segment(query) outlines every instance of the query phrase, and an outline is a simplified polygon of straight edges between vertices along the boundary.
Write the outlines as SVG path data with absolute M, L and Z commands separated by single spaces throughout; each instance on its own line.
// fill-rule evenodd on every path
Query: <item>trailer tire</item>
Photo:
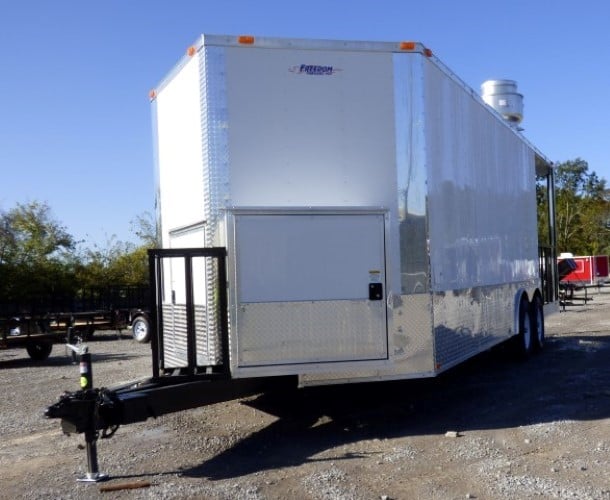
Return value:
M 26 346 L 26 350 L 31 359 L 37 361 L 42 361 L 48 358 L 52 350 L 52 343 L 45 341 L 31 341 Z
M 525 294 L 521 299 L 519 307 L 518 318 L 518 333 L 515 337 L 515 347 L 518 358 L 523 359 L 527 359 L 532 354 L 534 341 L 534 331 L 532 327 L 532 317 L 530 304 Z
M 150 325 L 148 319 L 144 316 L 137 316 L 133 321 L 131 326 L 133 338 L 140 343 L 148 343 L 150 340 Z
M 544 308 L 540 296 L 536 295 L 532 300 L 530 307 L 531 328 L 533 333 L 533 351 L 540 351 L 544 346 L 545 338 L 544 315 Z

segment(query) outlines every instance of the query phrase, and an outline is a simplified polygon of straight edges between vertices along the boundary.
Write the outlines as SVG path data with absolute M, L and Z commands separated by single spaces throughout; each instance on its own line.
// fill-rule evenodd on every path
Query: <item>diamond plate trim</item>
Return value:
M 376 380 L 391 380 L 422 377 L 433 375 L 434 369 L 431 299 L 430 294 L 402 295 L 399 302 L 394 308 L 392 318 L 392 337 L 393 354 L 391 358 L 393 366 L 371 370 L 348 370 L 330 373 L 323 373 L 301 374 L 299 378 L 299 385 L 304 386 L 322 385 L 341 382 L 346 383 Z
M 433 295 L 435 356 L 435 365 L 438 372 L 443 371 L 474 355 L 484 351 L 514 335 L 514 317 L 515 297 L 520 289 L 532 290 L 532 282 L 519 283 L 454 290 L 449 292 L 438 292 Z
M 381 359 L 387 358 L 387 340 L 385 314 L 385 304 L 381 301 L 313 301 L 307 302 L 273 303 L 258 303 L 242 304 L 238 309 L 237 315 L 238 347 L 238 362 L 240 367 L 270 365 L 284 365 L 298 363 L 311 363 Z

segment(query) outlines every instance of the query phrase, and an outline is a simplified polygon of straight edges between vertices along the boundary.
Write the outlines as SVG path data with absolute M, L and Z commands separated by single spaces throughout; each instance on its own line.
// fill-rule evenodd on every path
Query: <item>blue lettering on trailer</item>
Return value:
M 334 66 L 314 65 L 302 64 L 299 66 L 293 66 L 289 68 L 290 72 L 315 76 L 328 76 L 332 75 L 341 70 L 333 67 Z

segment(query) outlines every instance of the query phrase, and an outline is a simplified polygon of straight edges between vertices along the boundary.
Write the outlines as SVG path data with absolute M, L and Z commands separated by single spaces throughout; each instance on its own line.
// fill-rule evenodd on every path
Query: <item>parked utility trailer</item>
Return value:
M 275 381 L 300 386 L 390 380 L 434 376 L 510 338 L 525 355 L 542 346 L 544 339 L 544 307 L 556 307 L 557 285 L 555 255 L 540 257 L 537 231 L 536 176 L 547 177 L 552 199 L 552 164 L 420 43 L 354 42 L 203 35 L 152 93 L 157 166 L 157 201 L 162 249 L 151 251 L 151 281 L 157 287 L 153 305 L 153 378 L 145 383 L 96 394 L 88 407 L 74 394 L 48 409 L 48 416 L 63 417 L 66 428 L 92 436 L 92 430 L 145 419 L 150 416 L 231 398 Z M 542 291 L 550 286 L 551 296 L 544 300 Z
M 574 261 L 576 268 L 570 273 L 565 276 L 562 281 L 568 283 L 585 287 L 588 286 L 598 286 L 603 284 L 609 280 L 609 259 L 607 255 L 585 256 L 571 256 L 571 254 L 566 254 Z
M 148 286 L 112 286 L 111 287 L 80 289 L 72 296 L 44 295 L 30 298 L 26 301 L 0 302 L 0 349 L 8 349 L 25 347 L 28 354 L 34 361 L 43 361 L 51 354 L 53 344 L 75 342 L 75 339 L 88 340 L 96 331 L 112 329 L 118 330 L 131 329 L 134 339 L 143 343 L 150 341 L 149 320 L 147 308 L 150 301 Z

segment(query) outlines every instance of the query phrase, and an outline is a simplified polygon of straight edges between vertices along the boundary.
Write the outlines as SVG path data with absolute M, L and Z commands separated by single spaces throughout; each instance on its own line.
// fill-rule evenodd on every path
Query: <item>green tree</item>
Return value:
M 18 204 L 11 211 L 0 213 L 0 301 L 25 304 L 35 307 L 49 301 L 51 297 L 57 300 L 70 294 L 76 285 L 73 252 L 75 245 L 73 238 L 67 231 L 54 217 L 47 203 L 36 202 Z
M 55 219 L 47 203 L 37 202 L 19 204 L 7 212 L 0 212 L 0 304 L 10 305 L 11 314 L 24 312 L 43 313 L 50 309 L 70 308 L 75 306 L 75 300 L 102 297 L 109 288 L 124 287 L 142 287 L 148 284 L 148 268 L 147 249 L 156 246 L 155 224 L 151 215 L 147 213 L 137 216 L 132 222 L 132 230 L 141 243 L 119 241 L 115 236 L 111 237 L 104 246 L 94 245 L 91 249 L 78 246 L 62 224 Z M 5 308 L 0 313 L 8 313 Z
M 148 263 L 147 250 L 156 246 L 156 231 L 152 216 L 147 212 L 136 217 L 131 223 L 131 230 L 140 241 L 140 244 L 120 241 L 113 236 L 107 240 L 106 245 L 102 247 L 95 245 L 91 248 L 86 249 L 82 259 L 85 264 L 82 273 L 82 283 L 84 287 L 93 288 L 102 288 L 112 286 L 145 286 L 148 282 Z
M 576 255 L 589 255 L 608 254 L 610 250 L 610 231 L 607 222 L 610 218 L 610 191 L 606 185 L 606 180 L 600 177 L 593 171 L 589 171 L 588 162 L 579 158 L 556 165 L 556 224 L 558 252 L 570 252 Z
M 133 251 L 135 247 L 132 243 L 127 243 L 117 240 L 114 236 L 107 240 L 105 246 L 94 245 L 90 248 L 86 248 L 83 253 L 81 259 L 83 266 L 81 276 L 81 285 L 85 288 L 106 288 L 110 286 L 119 286 L 124 284 L 123 276 L 115 271 L 115 263 L 120 257 Z
M 131 221 L 131 231 L 140 241 L 141 245 L 147 248 L 153 248 L 159 245 L 156 226 L 156 222 L 150 212 L 145 212 L 138 215 Z

